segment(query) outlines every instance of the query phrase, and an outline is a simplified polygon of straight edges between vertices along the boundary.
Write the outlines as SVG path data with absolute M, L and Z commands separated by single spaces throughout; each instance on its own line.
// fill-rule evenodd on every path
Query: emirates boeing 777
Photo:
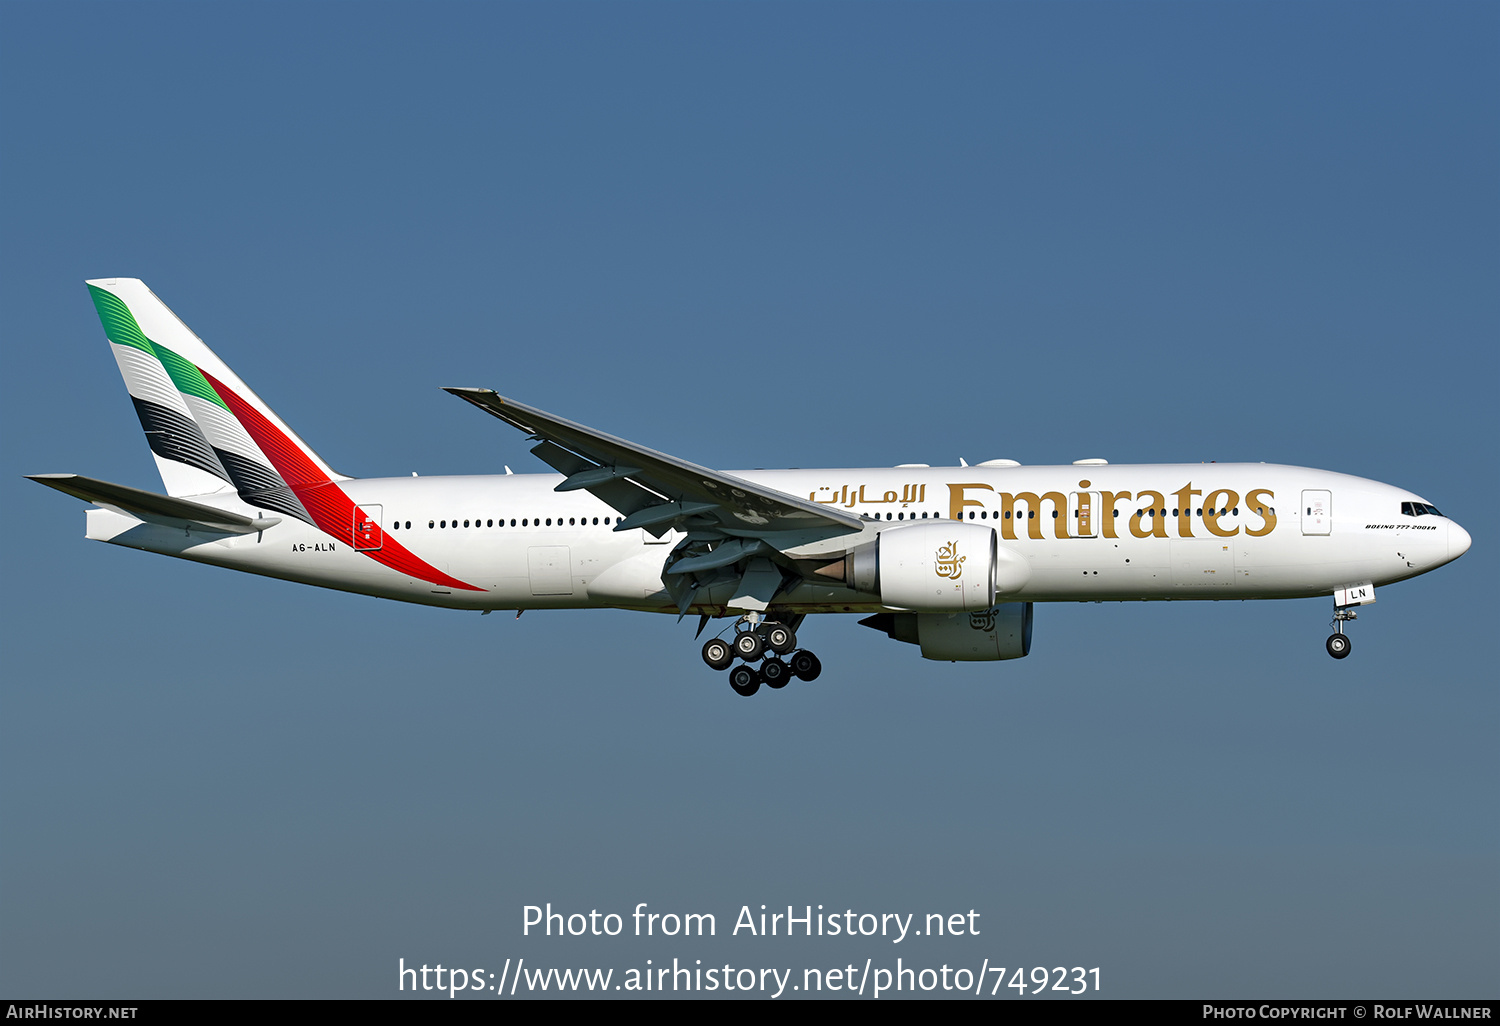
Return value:
M 1470 535 L 1422 497 L 1395 486 L 1328 471 L 1260 463 L 1116 465 L 1095 458 L 1064 466 L 1023 466 L 1007 459 L 959 466 L 720 472 L 644 447 L 478 388 L 446 390 L 533 439 L 532 453 L 557 473 L 354 479 L 334 471 L 139 280 L 119 278 L 86 283 L 166 488 L 164 495 L 71 474 L 36 475 L 31 479 L 90 502 L 86 534 L 91 539 L 322 587 L 423 604 L 478 611 L 607 607 L 699 616 L 698 633 L 715 617 L 730 623 L 702 647 L 703 659 L 743 695 L 820 675 L 820 660 L 797 639 L 808 614 L 844 613 L 937 661 L 1023 658 L 1030 649 L 1034 602 L 1267 599 L 1333 596 L 1333 623 L 1326 651 L 1339 660 L 1351 652 L 1344 626 L 1380 587 L 1431 571 L 1466 552 Z

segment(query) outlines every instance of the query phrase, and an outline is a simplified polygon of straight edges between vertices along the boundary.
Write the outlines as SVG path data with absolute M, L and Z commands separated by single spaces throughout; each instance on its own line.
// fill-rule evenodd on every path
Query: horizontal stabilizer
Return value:
M 201 527 L 217 533 L 248 534 L 264 530 L 281 522 L 281 517 L 271 517 L 258 519 L 202 504 L 74 474 L 27 475 L 29 479 L 105 508 L 148 521 Z

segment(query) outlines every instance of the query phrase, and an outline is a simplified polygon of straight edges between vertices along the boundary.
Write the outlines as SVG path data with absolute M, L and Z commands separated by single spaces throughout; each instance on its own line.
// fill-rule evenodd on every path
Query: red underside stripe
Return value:
M 308 511 L 319 528 L 331 537 L 354 547 L 353 532 L 356 504 L 274 425 L 233 391 L 207 372 L 202 372 Z M 480 591 L 484 590 L 451 577 L 417 557 L 398 542 L 376 528 L 377 535 L 364 544 L 380 543 L 379 549 L 360 549 L 362 554 L 396 571 L 424 581 L 462 590 Z

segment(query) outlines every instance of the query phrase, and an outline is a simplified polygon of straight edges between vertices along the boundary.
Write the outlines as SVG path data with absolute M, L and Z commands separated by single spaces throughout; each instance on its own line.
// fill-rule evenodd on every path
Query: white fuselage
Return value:
M 1403 515 L 1402 504 L 1421 498 L 1394 486 L 1327 471 L 1265 464 L 1183 464 L 737 471 L 736 476 L 865 517 L 864 534 L 823 534 L 787 549 L 791 555 L 827 556 L 874 534 L 918 521 L 957 520 L 995 528 L 1000 547 L 1026 560 L 1031 571 L 1024 585 L 997 598 L 998 602 L 1274 598 L 1324 595 L 1360 581 L 1380 586 L 1431 570 L 1467 550 L 1468 533 L 1442 515 Z M 661 583 L 663 564 L 681 534 L 613 530 L 620 514 L 584 490 L 556 492 L 562 474 L 354 479 L 339 486 L 392 539 L 428 564 L 475 589 L 462 590 L 407 575 L 355 549 L 351 533 L 336 537 L 290 517 L 258 534 L 224 535 L 167 527 L 101 509 L 89 510 L 88 537 L 302 583 L 419 603 L 469 609 L 613 607 L 678 612 Z M 883 611 L 879 597 L 821 580 L 802 583 L 775 601 L 791 613 Z M 237 512 L 260 514 L 226 491 L 193 500 Z M 722 614 L 728 587 L 695 603 L 690 611 Z

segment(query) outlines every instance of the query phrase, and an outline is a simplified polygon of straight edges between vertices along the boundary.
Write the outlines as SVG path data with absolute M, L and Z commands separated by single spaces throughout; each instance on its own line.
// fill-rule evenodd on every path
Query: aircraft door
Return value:
M 574 592 L 570 562 L 570 550 L 568 546 L 531 546 L 528 550 L 528 566 L 532 596 L 570 595 Z
M 1085 538 L 1097 537 L 1099 530 L 1098 519 L 1101 515 L 1100 503 L 1101 499 L 1100 493 L 1088 491 L 1072 492 L 1069 497 L 1071 526 L 1072 537 Z
M 381 525 L 384 507 L 380 504 L 367 504 L 353 507 L 351 535 L 352 545 L 355 551 L 377 551 L 383 548 L 383 531 Z
M 1331 492 L 1327 490 L 1303 490 L 1302 495 L 1302 506 L 1301 515 L 1302 535 L 1331 535 Z

